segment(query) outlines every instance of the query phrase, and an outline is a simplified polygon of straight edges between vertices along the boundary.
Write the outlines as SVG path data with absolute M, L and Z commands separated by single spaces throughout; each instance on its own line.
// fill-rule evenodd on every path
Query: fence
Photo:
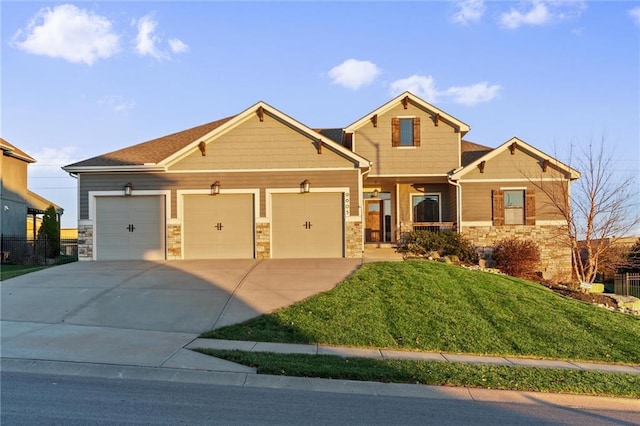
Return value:
M 640 298 L 640 273 L 626 273 L 622 274 L 616 274 L 614 284 L 614 293 L 619 295 L 632 296 Z
M 0 259 L 1 263 L 39 265 L 50 263 L 61 257 L 68 257 L 77 260 L 78 256 L 78 248 L 77 239 L 61 239 L 58 241 L 52 241 L 45 238 L 35 239 L 30 238 L 0 235 Z

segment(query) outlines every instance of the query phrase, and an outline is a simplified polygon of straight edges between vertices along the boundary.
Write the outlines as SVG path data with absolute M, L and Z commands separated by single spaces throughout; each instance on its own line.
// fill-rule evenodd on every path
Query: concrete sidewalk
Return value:
M 340 347 L 315 345 L 223 340 L 198 338 L 186 346 L 187 349 L 201 348 L 227 350 L 238 350 L 250 352 L 269 352 L 287 354 L 332 355 L 343 357 L 359 357 L 383 360 L 388 359 L 398 359 L 445 362 L 498 365 L 509 366 L 522 366 L 542 368 L 553 368 L 598 371 L 613 373 L 640 374 L 640 365 L 633 366 L 572 361 L 553 360 L 513 357 L 454 354 L 438 352 L 420 352 L 379 349 Z

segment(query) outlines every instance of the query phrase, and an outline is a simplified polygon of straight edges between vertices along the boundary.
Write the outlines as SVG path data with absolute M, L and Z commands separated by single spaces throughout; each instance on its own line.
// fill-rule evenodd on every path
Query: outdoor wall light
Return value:
M 210 195 L 218 195 L 220 192 L 220 187 L 221 185 L 219 181 L 216 181 L 211 185 L 210 190 Z
M 128 182 L 124 187 L 124 195 L 126 196 L 130 196 L 132 195 L 132 191 L 133 187 L 131 182 Z
M 310 181 L 307 179 L 304 180 L 304 181 L 300 183 L 300 189 L 301 193 L 309 193 L 310 191 Z
M 379 196 L 379 191 L 376 187 L 373 192 L 371 198 L 378 198 Z

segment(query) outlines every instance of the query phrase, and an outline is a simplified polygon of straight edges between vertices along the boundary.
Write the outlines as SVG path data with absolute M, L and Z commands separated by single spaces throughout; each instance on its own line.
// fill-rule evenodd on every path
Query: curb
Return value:
M 633 399 L 561 394 L 454 387 L 444 387 L 410 384 L 390 384 L 375 382 L 293 377 L 177 368 L 153 367 L 141 367 L 117 365 L 1 358 L 0 373 L 16 373 L 94 377 L 118 380 L 138 380 L 161 381 L 230 386 L 282 389 L 292 389 L 304 391 L 355 394 L 375 396 L 389 396 L 462 401 L 484 403 L 511 403 L 527 405 L 537 405 L 632 412 L 640 412 L 640 400 Z

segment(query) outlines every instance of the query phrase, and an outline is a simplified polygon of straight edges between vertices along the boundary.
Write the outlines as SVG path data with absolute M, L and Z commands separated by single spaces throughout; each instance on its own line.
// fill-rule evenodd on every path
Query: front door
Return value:
M 365 200 L 366 213 L 365 224 L 365 242 L 380 242 L 384 240 L 383 233 L 383 200 Z

